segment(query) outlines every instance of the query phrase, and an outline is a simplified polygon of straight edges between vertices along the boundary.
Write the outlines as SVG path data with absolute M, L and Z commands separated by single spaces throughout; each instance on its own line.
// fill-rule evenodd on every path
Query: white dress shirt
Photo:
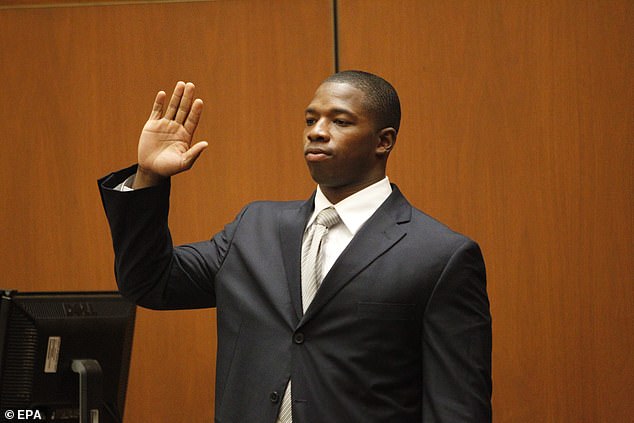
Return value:
M 333 205 L 322 192 L 319 186 L 317 188 L 314 211 L 309 220 L 306 229 L 310 226 L 319 212 L 328 207 L 334 207 L 341 218 L 341 222 L 331 227 L 322 242 L 322 270 L 321 275 L 326 275 L 340 255 L 361 227 L 376 211 L 389 196 L 393 190 L 387 177 L 361 190 Z

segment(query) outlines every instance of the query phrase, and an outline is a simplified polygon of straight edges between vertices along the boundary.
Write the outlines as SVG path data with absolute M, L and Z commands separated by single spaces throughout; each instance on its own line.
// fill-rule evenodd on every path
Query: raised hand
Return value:
M 157 95 L 149 118 L 144 127 L 139 140 L 138 149 L 138 168 L 133 187 L 137 189 L 157 184 L 162 179 L 190 169 L 203 150 L 208 146 L 208 142 L 202 141 L 192 145 L 192 140 L 202 112 L 203 104 L 201 99 L 194 99 L 195 85 L 191 83 L 178 82 L 166 110 L 164 108 L 167 93 L 160 91 Z

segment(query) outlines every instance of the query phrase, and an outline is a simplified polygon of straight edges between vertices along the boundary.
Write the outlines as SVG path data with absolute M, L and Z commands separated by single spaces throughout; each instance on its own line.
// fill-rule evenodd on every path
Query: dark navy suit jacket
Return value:
M 170 183 L 126 193 L 111 189 L 135 171 L 133 167 L 102 178 L 99 184 L 114 243 L 116 276 L 121 292 L 142 306 L 155 309 L 217 307 L 218 338 L 215 421 L 225 423 L 274 423 L 287 382 L 292 377 L 294 423 L 410 423 L 491 422 L 491 325 L 483 259 L 477 244 L 412 207 L 395 186 L 391 195 L 358 232 L 330 270 L 305 314 L 301 308 L 300 256 L 303 231 L 313 208 L 313 200 L 289 202 L 255 202 L 245 207 L 234 220 L 210 240 L 174 247 L 167 227 Z

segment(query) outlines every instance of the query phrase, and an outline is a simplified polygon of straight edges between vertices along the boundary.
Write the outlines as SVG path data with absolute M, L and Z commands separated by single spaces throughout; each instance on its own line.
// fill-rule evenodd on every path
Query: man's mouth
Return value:
M 331 156 L 330 152 L 324 149 L 320 148 L 309 147 L 305 151 L 305 159 L 310 162 L 315 162 L 325 160 Z

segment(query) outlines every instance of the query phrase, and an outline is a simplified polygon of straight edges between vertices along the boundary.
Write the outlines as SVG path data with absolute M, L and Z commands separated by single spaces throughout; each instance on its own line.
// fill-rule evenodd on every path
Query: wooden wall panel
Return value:
M 393 82 L 401 94 L 404 111 L 403 127 L 387 173 L 416 205 L 481 242 L 487 262 L 494 323 L 494 421 L 499 422 L 622 422 L 634 420 L 634 375 L 631 354 L 634 349 L 632 312 L 634 308 L 633 263 L 633 230 L 634 50 L 634 3 L 628 0 L 600 1 L 561 0 L 542 2 L 490 0 L 456 1 L 339 0 L 340 59 L 341 69 L 358 68 L 376 72 Z
M 0 159 L 1 285 L 22 290 L 91 290 L 114 289 L 110 240 L 96 185 L 96 178 L 136 161 L 136 142 L 158 89 L 171 90 L 178 79 L 194 81 L 206 106 L 196 138 L 208 140 L 211 145 L 192 171 L 173 180 L 171 224 L 176 243 L 208 238 L 234 217 L 246 202 L 261 198 L 276 199 L 305 198 L 313 188 L 300 152 L 304 109 L 318 83 L 333 70 L 330 2 L 325 0 L 264 2 L 255 0 L 178 3 L 113 4 L 97 6 L 18 8 L 0 10 L 0 113 L 3 150 Z M 212 421 L 216 318 L 211 311 L 153 312 L 141 310 L 138 319 L 125 421 L 136 422 Z
M 82 6 L 99 6 L 120 5 L 146 3 L 171 3 L 187 1 L 187 2 L 204 1 L 210 1 L 208 0 L 0 0 L 0 9 L 14 9 L 37 8 L 67 7 Z

